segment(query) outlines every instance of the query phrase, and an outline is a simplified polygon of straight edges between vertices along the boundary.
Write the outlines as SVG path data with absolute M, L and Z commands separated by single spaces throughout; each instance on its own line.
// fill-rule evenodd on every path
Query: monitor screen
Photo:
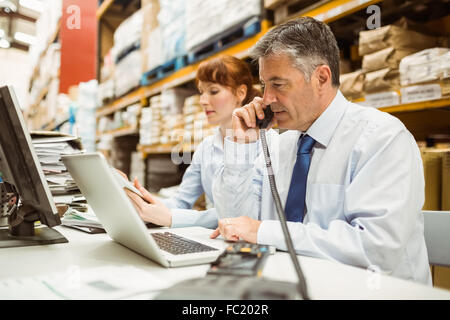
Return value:
M 31 138 L 24 121 L 23 116 L 12 87 L 8 86 L 0 87 L 0 171 L 3 182 L 13 185 L 19 195 L 21 207 L 26 205 L 27 211 L 33 211 L 38 220 L 49 227 L 51 227 L 61 224 L 57 209 L 46 181 L 41 167 L 33 147 Z

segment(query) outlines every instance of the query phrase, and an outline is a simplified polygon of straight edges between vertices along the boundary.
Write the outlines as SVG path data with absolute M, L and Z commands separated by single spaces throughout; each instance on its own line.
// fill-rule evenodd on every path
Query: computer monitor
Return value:
M 11 86 L 2 86 L 0 90 L 0 171 L 3 182 L 13 186 L 18 196 L 17 207 L 8 218 L 9 222 L 9 229 L 0 229 L 0 248 L 5 247 L 23 246 L 49 244 L 68 242 L 65 237 L 51 227 L 59 225 L 61 221 L 43 172 L 34 149 L 30 135 L 26 127 L 21 110 L 18 104 L 17 99 Z M 35 228 L 35 221 L 41 221 L 42 226 Z

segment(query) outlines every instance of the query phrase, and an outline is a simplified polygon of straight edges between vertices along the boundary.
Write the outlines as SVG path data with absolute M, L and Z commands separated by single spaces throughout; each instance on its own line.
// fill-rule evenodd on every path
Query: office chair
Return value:
M 450 241 L 450 211 L 423 211 L 424 217 L 424 231 L 429 260 L 429 264 L 450 267 L 450 247 L 449 249 Z

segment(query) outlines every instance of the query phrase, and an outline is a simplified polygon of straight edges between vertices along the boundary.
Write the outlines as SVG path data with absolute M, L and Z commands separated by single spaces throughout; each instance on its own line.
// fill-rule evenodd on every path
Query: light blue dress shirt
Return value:
M 212 183 L 215 176 L 215 172 L 219 166 L 223 163 L 223 143 L 221 134 L 218 127 L 214 135 L 206 137 L 199 145 L 193 155 L 191 163 L 184 173 L 182 181 L 176 195 L 169 199 L 161 199 L 166 206 L 171 209 L 172 215 L 172 227 L 202 226 L 208 228 L 216 228 L 218 223 L 217 213 L 215 208 L 209 209 L 204 211 L 192 210 L 193 206 L 199 197 L 204 193 L 213 204 Z
M 348 102 L 339 90 L 332 102 L 306 133 L 315 140 L 307 181 L 305 218 L 303 222 L 288 222 L 288 227 L 297 253 L 336 261 L 431 285 L 431 278 L 424 236 L 423 216 L 421 211 L 424 201 L 424 181 L 422 161 L 418 147 L 412 135 L 397 118 L 373 108 L 361 106 Z M 224 163 L 218 171 L 213 188 L 215 206 L 221 216 L 231 216 L 243 212 L 250 217 L 262 220 L 257 236 L 257 243 L 272 245 L 286 251 L 286 245 L 270 189 L 263 153 L 258 156 L 256 143 L 244 144 L 235 143 L 226 136 Z M 281 201 L 285 205 L 296 158 L 297 146 L 301 132 L 290 130 L 279 135 L 269 137 L 268 142 L 277 186 Z

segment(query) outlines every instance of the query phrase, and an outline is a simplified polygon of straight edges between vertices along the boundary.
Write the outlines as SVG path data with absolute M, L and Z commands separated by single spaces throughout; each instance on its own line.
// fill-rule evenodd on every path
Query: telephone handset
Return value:
M 270 107 L 271 106 L 266 106 L 266 107 L 264 110 L 264 118 L 262 119 L 256 118 L 256 125 L 259 127 L 257 128 L 263 129 L 267 128 L 271 121 L 272 121 L 274 114 Z
M 264 110 L 265 117 L 261 120 L 257 118 L 256 123 L 260 130 L 260 135 L 268 176 L 270 186 L 278 217 L 280 221 L 287 248 L 292 261 L 299 280 L 297 287 L 300 294 L 303 299 L 309 299 L 305 278 L 295 252 L 294 246 L 287 225 L 285 214 L 277 188 L 274 174 L 270 157 L 270 154 L 267 142 L 265 129 L 270 123 L 274 115 L 269 105 Z

